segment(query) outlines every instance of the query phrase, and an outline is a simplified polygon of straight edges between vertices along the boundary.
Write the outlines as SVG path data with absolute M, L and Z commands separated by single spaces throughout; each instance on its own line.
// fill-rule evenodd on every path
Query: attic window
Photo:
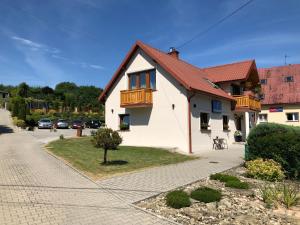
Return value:
M 260 83 L 263 85 L 267 84 L 267 79 L 262 79 L 261 78 Z
M 211 86 L 217 89 L 221 88 L 220 87 L 208 79 L 205 79 Z
M 293 82 L 294 81 L 293 76 L 286 76 L 284 79 L 285 82 Z

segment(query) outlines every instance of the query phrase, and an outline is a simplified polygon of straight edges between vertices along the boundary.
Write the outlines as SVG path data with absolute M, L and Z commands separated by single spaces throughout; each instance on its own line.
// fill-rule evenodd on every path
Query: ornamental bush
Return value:
M 262 159 L 257 159 L 250 161 L 246 162 L 247 172 L 247 176 L 252 177 L 256 179 L 260 179 L 270 181 L 280 181 L 284 179 L 284 173 L 280 164 L 271 159 L 264 160 Z
M 166 196 L 166 204 L 170 207 L 177 209 L 190 206 L 191 204 L 190 198 L 189 197 L 187 193 L 181 190 L 176 190 L 178 191 L 173 191 L 168 193 Z
M 243 182 L 234 180 L 229 180 L 231 181 L 227 181 L 225 184 L 226 187 L 229 187 L 239 189 L 249 189 L 249 184 L 247 182 Z
M 192 198 L 201 202 L 207 203 L 211 202 L 215 202 L 220 201 L 220 200 L 222 196 L 221 192 L 218 190 L 213 189 L 208 187 L 201 187 L 191 192 L 191 198 Z
M 260 158 L 267 159 L 272 159 L 280 164 L 289 178 L 300 178 L 300 128 L 298 127 L 283 125 L 272 123 L 264 123 L 260 124 L 251 130 L 247 140 L 249 148 L 249 160 Z
M 239 181 L 239 179 L 237 177 L 225 174 L 219 173 L 215 174 L 210 175 L 210 179 L 215 180 L 222 181 L 220 182 L 225 182 L 234 180 L 235 181 Z

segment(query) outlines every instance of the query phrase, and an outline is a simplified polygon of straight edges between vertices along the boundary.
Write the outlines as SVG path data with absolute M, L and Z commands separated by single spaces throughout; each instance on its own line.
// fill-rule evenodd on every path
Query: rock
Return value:
M 231 202 L 227 199 L 221 199 L 218 204 L 219 208 L 221 206 L 225 206 L 226 208 L 230 208 L 232 206 Z

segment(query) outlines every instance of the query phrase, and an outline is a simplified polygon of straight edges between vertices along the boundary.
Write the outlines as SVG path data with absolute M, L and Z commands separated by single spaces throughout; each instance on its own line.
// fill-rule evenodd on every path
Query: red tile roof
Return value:
M 161 66 L 165 70 L 169 73 L 188 90 L 194 90 L 225 98 L 231 100 L 235 99 L 226 93 L 226 92 L 219 88 L 215 88 L 209 80 L 213 81 L 216 80 L 220 80 L 222 75 L 220 71 L 223 70 L 217 69 L 215 73 L 211 70 L 212 68 L 201 69 L 188 63 L 174 57 L 168 54 L 143 43 L 138 40 L 131 49 L 113 76 L 111 80 L 104 90 L 98 100 L 104 101 L 107 93 L 117 79 L 119 75 L 123 70 L 133 54 L 140 47 L 144 52 Z M 221 66 L 226 68 L 226 75 L 225 79 L 221 79 L 222 81 L 227 79 L 229 77 L 231 79 L 236 77 L 240 79 L 246 78 L 249 72 L 251 65 L 255 64 L 253 60 L 245 62 L 227 65 Z M 235 69 L 239 69 L 239 73 L 234 73 Z M 230 71 L 235 75 L 231 77 L 229 75 Z M 209 71 L 208 74 L 205 72 Z
M 213 82 L 220 82 L 238 80 L 245 80 L 249 76 L 251 69 L 255 64 L 255 60 L 249 60 L 245 61 L 229 64 L 212 67 L 204 68 L 203 71 L 207 74 L 209 79 Z
M 300 103 L 300 64 L 292 64 L 294 65 L 281 66 L 269 68 L 264 68 L 258 69 L 260 79 L 267 79 L 267 84 L 262 84 L 262 90 L 264 94 L 265 98 L 262 102 L 263 105 L 278 104 L 291 104 Z M 285 82 L 285 76 L 293 76 L 293 82 Z

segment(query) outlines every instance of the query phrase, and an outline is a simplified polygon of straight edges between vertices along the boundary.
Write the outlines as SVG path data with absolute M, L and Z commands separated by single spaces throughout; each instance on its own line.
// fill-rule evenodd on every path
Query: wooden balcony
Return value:
M 236 100 L 237 101 L 236 103 L 235 110 L 238 111 L 261 111 L 261 104 L 259 100 L 252 96 L 245 95 L 243 96 L 233 96 Z
M 148 107 L 150 107 L 152 106 L 152 89 L 135 89 L 133 90 L 122 90 L 120 93 L 120 106 L 126 108 Z

